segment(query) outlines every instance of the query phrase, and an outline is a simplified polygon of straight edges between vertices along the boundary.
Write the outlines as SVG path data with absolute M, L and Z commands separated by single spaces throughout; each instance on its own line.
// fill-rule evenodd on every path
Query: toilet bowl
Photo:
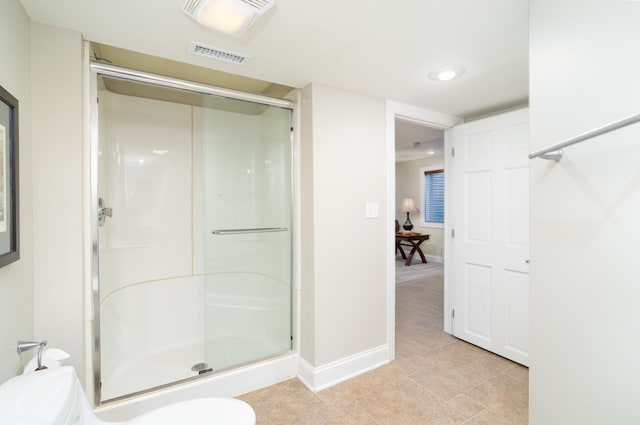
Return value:
M 124 422 L 105 422 L 95 417 L 72 366 L 64 366 L 15 377 L 0 385 L 0 424 L 5 425 L 176 425 L 211 425 L 215 424 L 234 425 L 255 425 L 256 419 L 253 409 L 245 402 L 229 398 L 204 398 L 173 403 L 151 411 Z

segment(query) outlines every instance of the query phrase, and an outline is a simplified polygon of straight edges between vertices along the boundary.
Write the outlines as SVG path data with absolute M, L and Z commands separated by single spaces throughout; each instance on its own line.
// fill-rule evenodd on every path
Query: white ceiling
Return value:
M 396 119 L 395 124 L 395 145 L 396 161 L 404 161 L 428 157 L 433 157 L 443 155 L 444 145 L 444 134 L 443 130 L 429 127 L 400 119 Z
M 181 11 L 186 0 L 66 0 L 62 1 L 20 0 L 31 20 L 81 32 L 87 40 L 288 86 L 301 87 L 313 82 L 423 107 L 465 118 L 476 116 L 526 103 L 528 96 L 528 0 L 371 0 L 367 2 L 338 0 L 277 0 L 276 6 L 241 38 L 223 36 L 198 25 Z M 192 41 L 251 55 L 249 64 L 232 65 L 193 55 L 187 51 Z M 461 78 L 446 83 L 429 80 L 428 74 L 433 68 L 450 63 L 462 65 L 467 70 Z

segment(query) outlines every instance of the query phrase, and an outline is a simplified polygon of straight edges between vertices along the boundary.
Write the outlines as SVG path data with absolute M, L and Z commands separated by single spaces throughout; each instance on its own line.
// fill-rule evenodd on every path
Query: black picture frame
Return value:
M 18 155 L 19 128 L 18 123 L 18 100 L 0 85 L 0 268 L 17 261 L 20 257 L 19 242 L 19 188 Z

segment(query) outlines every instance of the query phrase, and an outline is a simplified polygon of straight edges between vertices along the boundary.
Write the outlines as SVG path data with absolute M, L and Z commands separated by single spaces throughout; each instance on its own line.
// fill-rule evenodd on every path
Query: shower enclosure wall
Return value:
M 98 282 L 94 304 L 96 348 L 94 364 L 98 402 L 122 397 L 204 374 L 212 374 L 291 351 L 291 263 L 292 179 L 291 109 L 282 107 L 158 87 L 98 75 L 99 113 L 94 196 L 101 199 L 102 225 L 96 225 L 98 247 L 95 259 Z

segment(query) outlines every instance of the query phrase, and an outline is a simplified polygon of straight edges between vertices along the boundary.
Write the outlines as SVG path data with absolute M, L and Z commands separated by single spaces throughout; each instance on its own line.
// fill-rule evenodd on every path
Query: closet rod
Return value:
M 606 133 L 613 131 L 640 121 L 640 113 L 639 113 L 611 123 L 594 129 L 566 140 L 554 145 L 532 153 L 527 156 L 531 159 L 538 157 L 543 159 L 554 160 L 557 162 L 562 158 L 562 148 L 566 147 Z

